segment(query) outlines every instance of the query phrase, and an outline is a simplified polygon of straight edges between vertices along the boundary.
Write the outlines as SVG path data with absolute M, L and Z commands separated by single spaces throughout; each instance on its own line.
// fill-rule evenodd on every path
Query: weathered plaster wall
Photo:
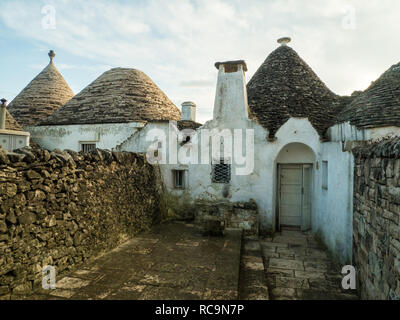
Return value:
M 170 122 L 159 122 L 149 123 L 144 127 L 138 130 L 116 148 L 118 150 L 145 154 L 150 150 L 158 150 L 158 160 L 157 164 L 162 180 L 165 193 L 163 195 L 163 219 L 184 218 L 194 217 L 194 203 L 190 194 L 191 188 L 191 177 L 193 173 L 189 168 L 188 164 L 179 163 L 178 158 L 178 151 L 183 148 L 177 141 L 178 133 L 176 122 L 172 121 Z M 174 187 L 174 181 L 173 170 L 185 170 L 185 189 L 178 189 Z M 173 156 L 171 151 L 174 147 L 177 155 Z M 171 148 L 170 143 L 171 139 L 175 141 Z M 161 146 L 157 143 L 161 141 Z
M 344 123 L 338 124 L 328 129 L 328 135 L 332 141 L 357 141 L 376 140 L 390 136 L 400 136 L 400 127 L 388 127 L 368 128 L 364 128 L 358 129 L 356 126 L 352 125 L 348 122 Z
M 352 153 L 347 151 L 342 151 L 342 142 L 328 142 L 321 145 L 321 155 L 317 170 L 315 172 L 316 176 L 315 183 L 315 206 L 313 220 L 313 231 L 319 235 L 335 257 L 337 262 L 344 264 L 352 262 L 352 221 L 353 187 L 353 166 L 354 161 Z M 322 161 L 328 161 L 328 189 L 322 188 Z
M 245 119 L 238 119 L 232 123 L 224 123 L 224 128 L 232 129 L 239 128 L 254 130 L 254 170 L 251 174 L 242 176 L 235 174 L 237 168 L 243 167 L 234 163 L 232 165 L 232 179 L 230 185 L 218 184 L 212 183 L 211 176 L 212 168 L 211 164 L 205 165 L 189 165 L 189 190 L 187 190 L 193 200 L 198 200 L 216 202 L 222 201 L 239 202 L 246 202 L 253 198 L 258 205 L 260 217 L 260 228 L 268 233 L 275 229 L 276 207 L 276 176 L 277 158 L 281 150 L 286 146 L 293 143 L 297 143 L 305 145 L 309 147 L 315 155 L 315 159 L 318 159 L 320 144 L 319 138 L 316 132 L 307 119 L 297 119 L 291 118 L 278 132 L 276 141 L 270 142 L 266 139 L 268 131 L 252 121 Z M 202 136 L 201 129 L 211 129 L 221 127 L 219 123 L 211 121 L 205 124 L 199 131 L 199 139 L 201 145 Z M 305 160 L 309 161 L 309 157 L 302 158 L 302 152 L 299 156 L 292 159 L 291 163 L 301 163 Z M 206 143 L 211 145 L 211 139 Z
M 23 294 L 29 292 L 33 286 L 40 285 L 43 275 L 41 271 L 44 266 L 51 265 L 55 267 L 58 274 L 70 269 L 95 256 L 111 249 L 134 235 L 141 230 L 149 228 L 154 222 L 160 219 L 160 203 L 161 191 L 156 168 L 149 165 L 142 155 L 98 150 L 84 154 L 71 152 L 55 153 L 40 149 L 21 149 L 14 153 L 5 153 L 0 148 L 0 298 L 9 298 L 11 294 Z
M 29 146 L 30 133 L 26 132 L 7 130 L 0 130 L 0 147 L 1 147 L 6 150 L 11 151 L 15 149 L 24 147 Z
M 255 138 L 254 163 L 254 171 L 249 175 L 242 176 L 232 175 L 232 182 L 228 185 L 216 184 L 211 181 L 212 165 L 189 165 L 189 189 L 184 191 L 195 201 L 206 201 L 217 203 L 222 201 L 237 202 L 244 202 L 254 199 L 258 206 L 261 231 L 270 232 L 276 229 L 277 199 L 277 163 L 309 163 L 313 164 L 312 187 L 312 230 L 319 234 L 329 249 L 340 262 L 351 261 L 352 238 L 352 227 L 351 223 L 352 211 L 352 190 L 353 158 L 351 153 L 342 150 L 342 142 L 328 143 L 321 143 L 318 134 L 307 119 L 299 119 L 291 118 L 277 133 L 277 140 L 273 142 L 267 141 L 267 131 L 253 122 L 248 120 L 225 124 L 225 128 L 238 128 L 253 129 Z M 329 190 L 322 189 L 322 172 L 321 168 L 322 160 L 329 160 Z M 201 129 L 210 129 L 219 124 L 209 121 Z M 235 172 L 237 165 L 233 164 L 231 172 Z M 285 154 L 286 149 L 290 150 L 290 154 Z M 199 135 L 200 142 L 202 138 L 200 130 Z
M 380 142 L 359 147 L 354 150 L 355 159 L 354 208 L 353 227 L 354 233 L 353 256 L 358 278 L 358 285 L 363 299 L 400 299 L 400 138 L 394 138 Z
M 79 125 L 47 126 L 38 126 L 25 128 L 31 133 L 32 139 L 42 147 L 51 150 L 57 149 L 66 150 L 81 151 L 81 146 L 80 141 L 83 141 L 96 143 L 96 148 L 111 150 L 124 141 L 136 131 L 144 126 L 146 123 L 136 122 L 129 123 L 103 124 Z

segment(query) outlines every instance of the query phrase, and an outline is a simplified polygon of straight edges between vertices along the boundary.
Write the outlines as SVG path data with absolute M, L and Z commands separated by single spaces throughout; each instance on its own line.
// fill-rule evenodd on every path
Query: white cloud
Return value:
M 217 72 L 213 63 L 222 60 L 245 59 L 249 67 L 248 80 L 270 52 L 276 48 L 276 38 L 288 35 L 293 38 L 292 46 L 325 82 L 334 91 L 340 94 L 349 94 L 353 91 L 365 88 L 391 65 L 399 61 L 400 44 L 393 39 L 400 31 L 398 16 L 400 4 L 397 0 L 329 0 L 322 2 L 318 0 L 301 1 L 293 0 L 241 1 L 208 0 L 200 1 L 178 0 L 155 0 L 132 2 L 111 2 L 103 0 L 69 1 L 1 1 L 0 6 L 0 18 L 6 26 L 21 36 L 55 49 L 62 48 L 79 57 L 89 57 L 98 67 L 99 73 L 105 70 L 100 66 L 120 66 L 137 68 L 148 74 L 176 104 L 190 99 L 198 104 L 199 120 L 204 121 L 212 117 L 212 112 Z M 56 8 L 56 30 L 43 30 L 41 24 L 41 7 L 50 4 Z M 356 19 L 356 28 L 352 30 L 344 29 L 342 23 L 349 5 L 353 5 Z M 85 70 L 81 65 L 62 65 L 62 57 L 58 56 L 56 63 L 58 67 L 66 69 Z

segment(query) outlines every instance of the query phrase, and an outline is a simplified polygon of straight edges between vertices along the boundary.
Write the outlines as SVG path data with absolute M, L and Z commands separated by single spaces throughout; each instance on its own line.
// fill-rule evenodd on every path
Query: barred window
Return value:
M 322 188 L 326 190 L 328 189 L 328 161 L 322 161 Z
M 82 142 L 81 147 L 82 152 L 86 153 L 91 151 L 95 149 L 96 149 L 96 144 L 94 143 L 87 143 L 83 144 Z
M 173 170 L 174 180 L 174 187 L 178 189 L 184 189 L 185 187 L 185 171 L 183 170 Z
M 230 183 L 231 179 L 231 164 L 227 163 L 230 162 L 224 159 L 220 159 L 220 162 L 216 164 L 213 164 L 212 175 L 212 182 L 215 183 L 221 183 L 225 184 Z

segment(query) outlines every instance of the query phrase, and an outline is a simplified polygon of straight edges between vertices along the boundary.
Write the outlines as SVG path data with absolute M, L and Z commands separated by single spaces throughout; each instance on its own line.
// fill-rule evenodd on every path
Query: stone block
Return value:
M 225 223 L 221 218 L 212 216 L 206 216 L 204 217 L 203 218 L 203 230 L 205 234 L 208 234 L 214 236 L 223 236 L 225 228 Z

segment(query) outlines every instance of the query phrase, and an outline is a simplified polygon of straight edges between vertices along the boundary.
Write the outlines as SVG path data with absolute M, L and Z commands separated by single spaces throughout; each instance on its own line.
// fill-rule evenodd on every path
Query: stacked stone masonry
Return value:
M 252 235 L 254 236 L 259 234 L 258 207 L 254 200 L 250 200 L 249 202 L 239 202 L 235 203 L 225 202 L 211 202 L 197 201 L 195 204 L 196 209 L 195 218 L 197 222 L 204 223 L 204 220 L 213 217 L 220 220 L 226 228 L 238 228 L 243 230 L 245 235 Z
M 398 300 L 400 296 L 400 197 L 400 138 L 394 138 L 354 149 L 355 159 L 354 207 L 353 228 L 353 259 L 358 272 L 358 283 L 362 299 L 389 299 Z
M 28 293 L 40 285 L 43 277 L 42 270 L 44 266 L 50 265 L 56 268 L 57 276 L 92 258 L 110 250 L 142 230 L 147 230 L 159 217 L 159 204 L 161 191 L 157 186 L 161 185 L 158 181 L 158 172 L 146 162 L 143 156 L 131 153 L 123 153 L 98 150 L 85 154 L 68 151 L 53 151 L 25 148 L 8 154 L 0 148 L 0 298 L 7 299 L 15 295 Z

